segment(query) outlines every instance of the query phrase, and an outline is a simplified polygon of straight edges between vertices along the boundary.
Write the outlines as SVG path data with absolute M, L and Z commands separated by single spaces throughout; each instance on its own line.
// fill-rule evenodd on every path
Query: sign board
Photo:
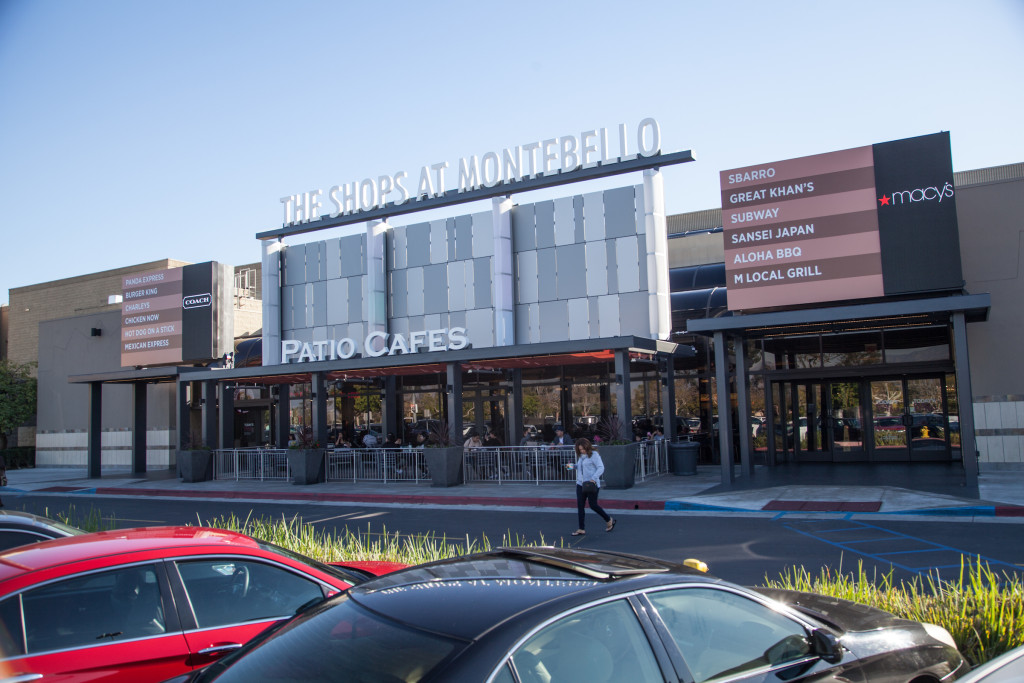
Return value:
M 136 367 L 208 361 L 219 357 L 217 345 L 217 313 L 224 308 L 218 301 L 218 265 L 210 262 L 152 272 L 131 274 L 122 277 L 121 367 Z M 231 307 L 227 306 L 227 314 L 231 315 Z
M 962 284 L 948 133 L 944 133 L 724 171 L 721 178 L 728 304 L 730 310 L 746 310 L 959 288 Z M 921 261 L 922 247 L 932 256 Z

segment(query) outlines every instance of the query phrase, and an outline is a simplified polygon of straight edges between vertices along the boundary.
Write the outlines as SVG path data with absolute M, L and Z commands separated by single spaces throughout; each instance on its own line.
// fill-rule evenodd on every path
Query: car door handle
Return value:
M 35 681 L 43 678 L 44 674 L 34 673 L 21 673 L 0 679 L 0 683 L 27 683 L 31 681 Z
M 228 644 L 212 646 L 199 650 L 197 654 L 205 655 L 220 654 L 238 649 L 242 647 L 242 644 L 238 643 L 230 643 Z

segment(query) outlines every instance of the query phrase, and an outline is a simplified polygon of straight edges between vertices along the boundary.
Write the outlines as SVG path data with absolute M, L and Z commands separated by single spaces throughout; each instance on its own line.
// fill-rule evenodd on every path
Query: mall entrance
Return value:
M 763 442 L 775 463 L 800 462 L 898 462 L 921 461 L 946 462 L 961 459 L 959 420 L 955 376 L 951 373 L 804 380 L 792 379 L 771 381 L 772 414 L 780 416 L 757 427 L 761 434 L 755 434 L 755 441 Z

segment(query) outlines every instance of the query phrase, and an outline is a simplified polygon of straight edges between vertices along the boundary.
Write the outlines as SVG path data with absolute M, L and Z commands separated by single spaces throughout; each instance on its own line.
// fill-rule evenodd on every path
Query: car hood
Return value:
M 758 593 L 787 605 L 843 632 L 862 632 L 888 628 L 913 628 L 918 626 L 917 622 L 906 620 L 874 607 L 842 599 L 798 591 L 762 588 L 752 588 Z

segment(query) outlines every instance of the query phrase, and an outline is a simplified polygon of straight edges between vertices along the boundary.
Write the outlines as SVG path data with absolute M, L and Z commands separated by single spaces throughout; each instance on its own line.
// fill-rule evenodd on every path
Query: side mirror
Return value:
M 825 661 L 832 664 L 840 662 L 843 658 L 842 647 L 837 637 L 831 633 L 820 629 L 814 629 L 811 634 L 811 645 L 813 653 Z

